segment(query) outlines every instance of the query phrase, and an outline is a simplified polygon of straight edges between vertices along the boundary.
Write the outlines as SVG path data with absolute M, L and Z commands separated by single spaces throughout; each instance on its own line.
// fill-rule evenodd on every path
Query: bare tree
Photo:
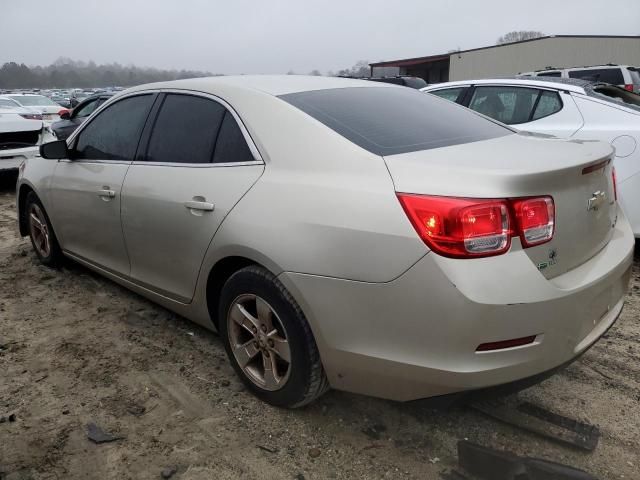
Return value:
M 505 34 L 498 38 L 496 43 L 499 45 L 503 44 L 510 43 L 538 38 L 545 36 L 544 32 L 536 31 L 512 31 Z
M 348 69 L 343 69 L 338 71 L 336 75 L 338 76 L 357 77 L 368 77 L 370 73 L 369 60 L 359 60 L 355 65 Z
M 308 73 L 310 74 L 307 75 L 314 76 L 322 76 L 322 74 L 319 70 L 315 69 Z

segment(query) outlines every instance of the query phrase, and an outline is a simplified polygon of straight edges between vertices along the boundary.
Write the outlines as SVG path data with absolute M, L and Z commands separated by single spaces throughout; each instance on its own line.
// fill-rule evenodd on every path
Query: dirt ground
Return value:
M 456 441 L 466 438 L 484 445 L 581 467 L 601 479 L 640 479 L 640 249 L 637 253 L 631 288 L 624 313 L 612 330 L 579 361 L 541 384 L 518 394 L 553 411 L 599 426 L 603 435 L 594 453 L 582 452 L 502 424 L 464 407 L 441 411 L 332 391 L 310 406 L 293 412 L 269 407 L 246 392 L 234 375 L 218 337 L 73 263 L 58 272 L 39 265 L 28 241 L 17 236 L 13 176 L 0 179 L 0 414 L 6 421 L 0 424 L 0 479 L 157 479 L 166 467 L 177 466 L 176 479 L 366 479 L 391 478 L 432 479 L 457 466 Z M 86 426 L 90 421 L 123 439 L 97 445 L 87 439 Z

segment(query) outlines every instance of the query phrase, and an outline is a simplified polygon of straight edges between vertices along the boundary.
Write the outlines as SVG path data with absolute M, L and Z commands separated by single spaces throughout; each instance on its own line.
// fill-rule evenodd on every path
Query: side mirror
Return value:
M 70 111 L 66 109 L 63 109 L 58 112 L 60 119 L 67 120 L 71 118 L 71 113 Z
M 50 142 L 42 144 L 39 148 L 40 156 L 46 159 L 65 159 L 69 158 L 69 153 L 66 142 L 65 140 L 58 140 L 56 141 Z

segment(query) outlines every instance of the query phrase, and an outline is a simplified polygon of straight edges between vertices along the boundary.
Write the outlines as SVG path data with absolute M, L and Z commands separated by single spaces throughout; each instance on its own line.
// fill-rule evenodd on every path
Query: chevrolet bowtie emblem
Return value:
M 594 210 L 598 210 L 599 207 L 605 202 L 606 198 L 606 193 L 602 191 L 597 191 L 592 194 L 591 198 L 589 198 L 588 203 L 588 211 Z

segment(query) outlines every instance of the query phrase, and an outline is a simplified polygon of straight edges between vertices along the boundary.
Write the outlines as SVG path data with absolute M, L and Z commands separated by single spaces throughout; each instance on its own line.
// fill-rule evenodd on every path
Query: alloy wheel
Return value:
M 239 295 L 232 303 L 227 316 L 227 328 L 229 340 L 233 354 L 240 367 L 252 383 L 265 390 L 273 391 L 281 389 L 287 382 L 291 368 L 291 351 L 286 331 L 276 312 L 266 301 L 257 295 L 249 294 Z
M 35 203 L 32 203 L 29 210 L 29 224 L 34 246 L 41 257 L 45 258 L 49 256 L 51 252 L 50 240 L 48 226 L 46 218 L 40 206 Z

